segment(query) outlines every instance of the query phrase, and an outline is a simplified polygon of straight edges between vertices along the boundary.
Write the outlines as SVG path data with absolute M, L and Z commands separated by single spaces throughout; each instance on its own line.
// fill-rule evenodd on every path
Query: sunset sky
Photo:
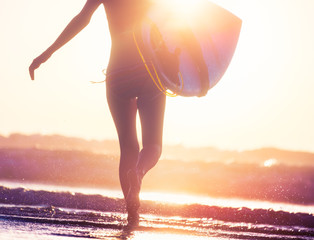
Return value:
M 244 21 L 237 49 L 229 68 L 221 81 L 204 98 L 168 98 L 165 120 L 164 139 L 165 144 L 183 144 L 187 146 L 212 146 L 224 149 L 234 149 L 239 150 L 266 147 L 276 147 L 294 150 L 302 150 L 314 152 L 314 30 L 314 0 L 287 1 L 283 0 L 215 0 L 214 2 L 234 13 Z M 90 81 L 102 81 L 105 77 L 101 71 L 106 68 L 110 50 L 110 41 L 104 9 L 100 7 L 95 13 L 89 25 L 78 36 L 52 56 L 36 73 L 36 81 L 31 81 L 27 71 L 30 63 L 55 40 L 67 24 L 83 6 L 86 0 L 0 0 L 0 62 L 1 66 L 0 77 L 1 82 L 0 107 L 0 135 L 6 136 L 12 133 L 35 134 L 59 134 L 90 139 L 118 139 L 106 102 L 105 84 L 91 84 Z

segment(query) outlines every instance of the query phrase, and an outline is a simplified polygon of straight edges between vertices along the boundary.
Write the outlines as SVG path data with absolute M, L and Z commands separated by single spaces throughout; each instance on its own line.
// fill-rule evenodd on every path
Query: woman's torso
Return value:
M 149 0 L 104 0 L 103 2 L 105 7 L 112 43 L 111 51 L 110 60 L 107 72 L 114 71 L 125 68 L 131 66 L 142 64 L 142 61 L 140 57 L 133 38 L 133 32 L 134 28 L 138 22 L 142 19 L 149 6 Z

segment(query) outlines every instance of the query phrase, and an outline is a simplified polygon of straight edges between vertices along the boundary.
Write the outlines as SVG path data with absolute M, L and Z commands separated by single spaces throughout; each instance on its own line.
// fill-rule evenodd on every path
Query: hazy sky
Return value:
M 226 149 L 247 149 L 272 146 L 288 149 L 314 151 L 314 45 L 314 0 L 215 0 L 214 2 L 236 14 L 244 21 L 237 50 L 229 68 L 222 80 L 203 98 L 168 98 L 165 122 L 164 142 L 197 146 L 214 146 Z M 83 137 L 89 139 L 116 139 L 117 135 L 106 103 L 105 84 L 91 84 L 90 81 L 102 81 L 104 77 L 102 71 L 106 66 L 110 49 L 110 43 L 104 9 L 100 7 L 94 15 L 90 24 L 72 41 L 53 55 L 36 73 L 36 79 L 33 83 L 28 76 L 28 67 L 32 60 L 50 45 L 67 24 L 80 10 L 86 0 L 0 0 L 0 64 L 1 68 L 0 75 L 1 84 L 0 101 L 0 135 L 8 135 L 17 132 L 28 134 L 41 133 Z

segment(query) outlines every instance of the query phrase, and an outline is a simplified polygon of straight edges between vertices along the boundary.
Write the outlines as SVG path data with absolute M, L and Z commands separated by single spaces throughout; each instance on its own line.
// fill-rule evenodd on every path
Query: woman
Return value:
M 136 226 L 139 221 L 139 217 L 138 210 L 140 205 L 139 194 L 143 177 L 149 170 L 155 166 L 161 154 L 162 144 L 162 136 L 165 105 L 165 95 L 161 92 L 158 89 L 150 79 L 140 57 L 133 39 L 133 29 L 141 19 L 149 5 L 148 0 L 87 0 L 86 4 L 78 15 L 74 17 L 57 39 L 49 48 L 34 60 L 29 68 L 31 79 L 34 80 L 34 71 L 43 63 L 48 60 L 53 53 L 69 41 L 85 27 L 89 22 L 92 15 L 99 5 L 103 5 L 106 11 L 112 42 L 112 46 L 109 64 L 107 70 L 106 89 L 107 87 L 107 99 L 112 116 L 118 133 L 120 148 L 120 159 L 119 172 L 120 182 L 126 203 L 128 215 L 128 226 Z M 139 152 L 139 145 L 136 132 L 136 115 L 138 109 L 141 122 L 142 132 L 142 140 L 143 148 Z

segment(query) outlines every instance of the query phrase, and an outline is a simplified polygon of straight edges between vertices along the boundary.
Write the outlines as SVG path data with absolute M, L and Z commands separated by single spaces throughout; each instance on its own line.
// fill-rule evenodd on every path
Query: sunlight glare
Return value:
M 200 5 L 200 1 L 196 0 L 193 1 L 189 0 L 170 0 L 172 1 L 167 1 L 164 3 L 170 6 L 175 12 L 181 15 L 188 15 L 192 13 L 196 13 L 199 9 Z
M 201 201 L 199 196 L 188 195 L 186 194 L 174 194 L 168 193 L 148 192 L 144 192 L 142 193 L 141 194 L 141 198 L 144 200 L 149 200 L 153 199 L 156 201 L 164 202 L 168 203 L 181 204 L 190 204 Z
M 264 168 L 265 167 L 271 167 L 279 163 L 278 162 L 276 159 L 272 158 L 267 160 L 263 163 Z
M 153 192 L 147 192 L 143 191 L 140 195 L 141 200 L 153 201 L 171 204 L 187 204 L 185 205 L 194 204 L 198 204 L 210 206 L 227 207 L 237 208 L 241 208 L 245 206 L 250 209 L 272 209 L 276 211 L 298 212 L 308 213 L 312 213 L 314 208 L 313 206 L 306 206 L 293 204 L 279 203 L 270 202 L 266 201 L 261 201 L 249 200 L 234 198 L 230 198 L 214 197 L 198 195 L 178 193 Z
M 163 12 L 163 20 L 167 20 L 166 21 L 169 26 L 182 27 L 186 27 L 186 22 L 189 22 L 192 18 L 194 22 L 196 18 L 197 20 L 198 13 L 202 8 L 201 1 L 199 0 L 162 0 L 160 1 L 155 1 L 155 4 L 154 9 L 156 12 L 156 14 L 161 14 L 159 13 Z

